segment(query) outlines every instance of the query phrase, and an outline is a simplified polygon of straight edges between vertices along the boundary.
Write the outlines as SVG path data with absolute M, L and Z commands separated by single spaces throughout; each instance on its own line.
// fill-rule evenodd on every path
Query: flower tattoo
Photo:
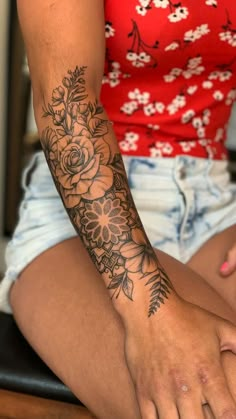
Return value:
M 45 104 L 43 108 L 43 117 L 50 118 L 51 122 L 42 132 L 41 139 L 46 158 L 57 188 L 60 194 L 70 218 L 96 267 L 107 283 L 107 288 L 112 291 L 112 297 L 118 298 L 121 293 L 133 302 L 135 280 L 144 280 L 144 285 L 150 287 L 150 302 L 148 316 L 152 316 L 165 301 L 172 288 L 171 283 L 161 266 L 145 234 L 130 193 L 123 163 L 120 153 L 114 151 L 109 136 L 109 123 L 102 107 L 97 101 L 89 102 L 85 82 L 85 75 L 86 67 L 76 67 L 74 71 L 70 71 L 62 80 L 62 85 L 57 86 L 52 92 L 51 103 Z

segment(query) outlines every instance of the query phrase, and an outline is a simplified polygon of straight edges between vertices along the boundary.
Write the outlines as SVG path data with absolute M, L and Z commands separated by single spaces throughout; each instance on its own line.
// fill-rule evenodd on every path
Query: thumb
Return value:
M 236 245 L 235 245 L 228 251 L 226 259 L 220 268 L 220 272 L 222 276 L 228 276 L 236 270 Z
M 220 347 L 222 352 L 227 350 L 231 351 L 236 354 L 236 326 L 235 326 L 230 322 L 226 320 L 222 320 L 222 321 L 218 330 L 219 331 Z

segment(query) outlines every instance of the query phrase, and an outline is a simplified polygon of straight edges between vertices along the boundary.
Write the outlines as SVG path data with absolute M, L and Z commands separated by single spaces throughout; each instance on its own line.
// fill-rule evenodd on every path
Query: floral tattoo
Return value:
M 109 124 L 102 107 L 97 101 L 92 102 L 88 100 L 85 83 L 85 77 L 86 67 L 77 68 L 73 71 L 68 71 L 67 76 L 63 78 L 62 84 L 53 90 L 51 103 L 45 104 L 43 110 L 43 117 L 51 119 L 51 123 L 42 133 L 41 137 L 43 149 L 56 185 L 72 222 L 84 244 L 92 260 L 99 272 L 104 278 L 113 298 L 118 298 L 120 294 L 134 302 L 135 283 L 141 280 L 148 289 L 150 297 L 148 316 L 153 315 L 168 297 L 172 289 L 172 285 L 168 277 L 158 260 L 146 236 L 129 190 L 128 183 L 121 155 L 109 143 Z

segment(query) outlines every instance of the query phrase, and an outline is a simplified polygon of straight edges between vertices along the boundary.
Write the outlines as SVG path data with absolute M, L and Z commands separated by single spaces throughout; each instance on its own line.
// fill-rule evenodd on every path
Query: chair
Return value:
M 0 419 L 78 419 L 90 419 L 94 418 L 86 408 L 82 404 L 42 361 L 29 345 L 20 332 L 12 316 L 4 313 L 0 313 Z

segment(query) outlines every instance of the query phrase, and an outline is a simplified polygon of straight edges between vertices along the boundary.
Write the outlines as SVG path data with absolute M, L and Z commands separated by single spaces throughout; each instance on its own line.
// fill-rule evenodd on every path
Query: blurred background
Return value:
M 0 277 L 4 270 L 4 254 L 6 245 L 17 221 L 17 212 L 21 195 L 20 180 L 22 169 L 33 151 L 39 149 L 39 144 L 37 132 L 32 109 L 32 104 L 31 89 L 28 68 L 25 56 L 24 47 L 17 17 L 16 3 L 15 0 L 0 0 L 0 110 L 1 108 L 0 117 Z M 236 105 L 233 110 L 228 132 L 228 146 L 230 153 L 230 168 L 232 177 L 236 182 Z

